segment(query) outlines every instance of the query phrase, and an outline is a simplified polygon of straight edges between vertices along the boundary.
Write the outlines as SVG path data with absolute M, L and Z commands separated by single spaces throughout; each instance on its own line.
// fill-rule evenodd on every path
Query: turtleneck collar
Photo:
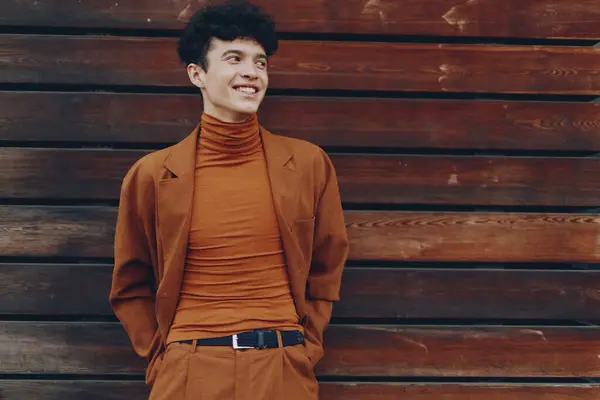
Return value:
M 224 122 L 203 112 L 201 120 L 201 129 L 199 145 L 209 150 L 221 153 L 240 154 L 247 154 L 252 153 L 261 148 L 261 140 L 259 132 L 259 126 L 256 113 L 251 115 L 245 122 L 236 123 Z

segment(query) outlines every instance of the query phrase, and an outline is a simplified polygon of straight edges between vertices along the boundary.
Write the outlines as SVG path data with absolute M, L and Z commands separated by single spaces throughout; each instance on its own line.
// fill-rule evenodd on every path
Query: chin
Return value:
M 256 113 L 258 109 L 258 106 L 245 106 L 247 107 L 242 107 L 233 109 L 233 111 L 239 114 L 243 114 L 250 115 Z

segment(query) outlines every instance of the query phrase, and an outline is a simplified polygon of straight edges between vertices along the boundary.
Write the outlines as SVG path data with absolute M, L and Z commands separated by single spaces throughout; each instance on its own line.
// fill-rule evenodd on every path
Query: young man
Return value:
M 268 87 L 268 60 L 278 47 L 273 20 L 260 9 L 245 2 L 228 2 L 203 8 L 192 17 L 179 42 L 179 56 L 185 64 L 190 81 L 202 91 L 204 109 L 198 126 L 188 137 L 173 146 L 145 156 L 130 169 L 122 185 L 115 241 L 115 264 L 110 302 L 129 336 L 136 352 L 149 362 L 145 381 L 152 385 L 150 400 L 202 399 L 207 400 L 318 399 L 318 388 L 313 369 L 323 355 L 322 338 L 331 316 L 333 302 L 338 300 L 341 277 L 348 250 L 348 243 L 335 171 L 328 157 L 319 147 L 304 141 L 273 135 L 258 124 L 256 113 Z

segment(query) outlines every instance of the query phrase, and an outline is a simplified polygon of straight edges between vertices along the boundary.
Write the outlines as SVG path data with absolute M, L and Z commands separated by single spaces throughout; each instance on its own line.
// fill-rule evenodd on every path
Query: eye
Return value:
M 267 62 L 265 61 L 258 61 L 257 64 L 259 67 L 263 69 L 267 67 Z
M 227 58 L 226 57 L 226 61 L 228 61 L 240 62 L 241 60 L 242 59 L 238 56 L 233 55 L 235 56 L 231 56 Z

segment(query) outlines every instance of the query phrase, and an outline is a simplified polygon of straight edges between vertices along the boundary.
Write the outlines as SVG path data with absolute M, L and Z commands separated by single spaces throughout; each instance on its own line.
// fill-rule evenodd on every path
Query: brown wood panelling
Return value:
M 326 356 L 317 368 L 318 375 L 341 376 L 371 376 L 526 377 L 600 377 L 600 360 L 597 356 L 599 328 L 569 328 L 451 327 L 417 327 L 332 325 L 325 336 Z M 127 374 L 140 374 L 143 370 L 143 362 L 133 352 L 122 327 L 117 323 L 104 323 L 0 322 L 0 373 Z
M 410 318 L 543 319 L 571 319 L 600 320 L 600 271 L 544 271 L 542 266 L 537 266 L 538 270 L 504 270 L 420 269 L 366 268 L 346 267 L 343 277 L 341 299 L 334 307 L 334 318 Z M 3 284 L 3 291 L 0 297 L 0 312 L 4 314 L 51 315 L 113 315 L 107 299 L 111 281 L 112 265 L 92 264 L 0 264 L 0 280 Z
M 92 206 L 84 207 L 22 206 L 5 206 L 0 206 L 0 225 L 2 233 L 2 239 L 0 243 L 0 253 L 4 256 L 59 257 L 71 257 L 75 258 L 90 257 L 113 257 L 113 249 L 112 245 L 116 220 L 116 209 L 112 207 Z
M 112 275 L 112 264 L 0 264 L 0 282 L 3 282 L 2 296 L 0 296 L 0 314 L 55 315 L 113 315 L 108 302 L 108 295 L 110 291 Z
M 598 262 L 597 241 L 600 219 L 597 215 L 564 214 L 474 213 L 422 212 L 415 213 L 346 211 L 346 221 L 351 242 L 349 259 L 385 260 L 442 261 L 535 262 Z
M 583 206 L 596 207 L 600 196 L 600 183 L 596 178 L 600 173 L 600 158 L 564 158 L 473 156 L 343 155 L 335 154 L 331 156 L 337 172 L 343 202 L 347 204 L 416 204 L 504 205 Z M 4 148 L 0 150 L 0 168 L 4 173 L 0 178 L 0 197 L 14 199 L 33 198 L 117 200 L 123 177 L 134 162 L 147 153 L 147 151 L 95 149 L 38 149 Z
M 346 203 L 364 203 L 405 204 L 409 203 L 428 204 L 524 205 L 597 206 L 600 195 L 600 183 L 596 178 L 600 173 L 600 160 L 576 158 L 475 157 L 439 156 L 377 156 L 341 155 L 332 157 L 338 176 L 342 200 Z
M 328 353 L 319 367 L 320 372 L 327 375 L 396 376 L 466 376 L 544 377 L 561 376 L 565 377 L 596 376 L 600 373 L 600 361 L 595 350 L 599 349 L 597 328 L 523 328 L 469 327 L 405 328 L 394 326 L 336 326 L 328 331 L 325 341 Z
M 255 0 L 274 15 L 280 32 L 349 33 L 415 35 L 478 36 L 499 37 L 600 38 L 600 31 L 596 22 L 600 19 L 600 10 L 595 0 L 580 0 L 575 3 L 569 0 L 509 0 L 501 1 L 485 0 L 481 1 L 431 0 L 425 3 L 419 0 L 405 0 L 401 2 L 389 0 L 375 1 L 353 0 L 320 2 L 316 0 L 308 0 L 301 3 L 270 0 Z M 4 0 L 0 8 L 0 25 L 53 26 L 152 29 L 181 29 L 184 22 L 204 3 L 198 2 L 149 0 L 102 2 L 81 2 L 77 0 L 49 0 L 42 2 L 31 0 Z
M 334 307 L 334 317 L 389 318 L 490 318 L 531 319 L 573 319 L 594 320 L 600 317 L 600 271 L 544 271 L 542 266 L 536 266 L 537 270 L 492 270 L 430 269 L 346 268 L 342 279 L 341 300 Z
M 0 184 L 0 197 L 15 198 L 70 199 L 84 198 L 102 200 L 115 200 L 119 198 L 120 189 L 122 181 L 130 167 L 148 151 L 97 149 L 80 150 L 76 149 L 34 149 L 0 148 L 0 169 L 6 173 L 1 176 L 7 179 L 6 184 Z
M 350 239 L 350 260 L 394 261 L 513 262 L 598 262 L 600 258 L 597 246 L 600 224 L 600 216 L 587 214 L 512 213 L 393 212 L 345 211 L 346 222 Z M 18 206 L 2 205 L 0 209 L 0 223 L 4 237 L 0 244 L 0 252 L 3 256 L 58 257 L 113 257 L 112 241 L 116 216 L 116 208 L 97 206 Z
M 366 400 L 441 400 L 530 400 L 534 399 L 547 400 L 596 400 L 600 394 L 600 387 L 595 385 L 539 384 L 481 384 L 477 383 L 461 384 L 392 383 L 388 384 L 372 383 L 320 383 L 320 394 L 323 399 Z
M 469 384 L 403 383 L 368 383 L 352 382 L 344 383 L 320 382 L 320 398 L 325 400 L 462 400 L 466 398 L 470 400 L 531 400 L 533 395 L 535 399 L 548 400 L 596 400 L 600 394 L 600 386 L 580 384 L 497 384 L 473 383 Z M 142 381 L 67 381 L 37 380 L 0 380 L 0 400 L 3 393 L 6 399 L 65 400 L 140 400 L 147 399 L 149 390 Z
M 94 322 L 10 322 L 2 321 L 0 325 L 0 373 L 73 374 L 112 374 L 116 375 L 141 374 L 146 364 L 144 360 L 135 354 L 122 326 L 118 323 Z
M 600 103 L 552 102 L 385 99 L 381 98 L 301 97 L 267 96 L 261 108 L 260 122 L 274 133 L 307 140 L 322 146 L 399 148 L 508 149 L 539 150 L 567 150 L 600 151 Z M 171 144 L 180 140 L 192 130 L 199 118 L 202 108 L 200 95 L 78 93 L 0 92 L 0 140 L 24 142 L 87 142 Z
M 0 380 L 0 399 L 15 400 L 25 399 L 47 400 L 148 400 L 149 389 L 143 381 L 110 381 L 106 380 L 86 381 L 75 381 L 31 380 Z
M 383 43 L 283 41 L 277 55 L 270 61 L 271 88 L 392 91 L 457 92 L 548 93 L 594 95 L 600 94 L 600 82 L 596 68 L 600 63 L 600 49 L 594 48 L 526 46 L 426 45 Z M 176 56 L 176 41 L 170 38 L 151 38 L 67 36 L 4 35 L 0 39 L 0 53 L 7 55 L 0 59 L 0 83 L 43 83 L 66 84 L 192 86 Z

